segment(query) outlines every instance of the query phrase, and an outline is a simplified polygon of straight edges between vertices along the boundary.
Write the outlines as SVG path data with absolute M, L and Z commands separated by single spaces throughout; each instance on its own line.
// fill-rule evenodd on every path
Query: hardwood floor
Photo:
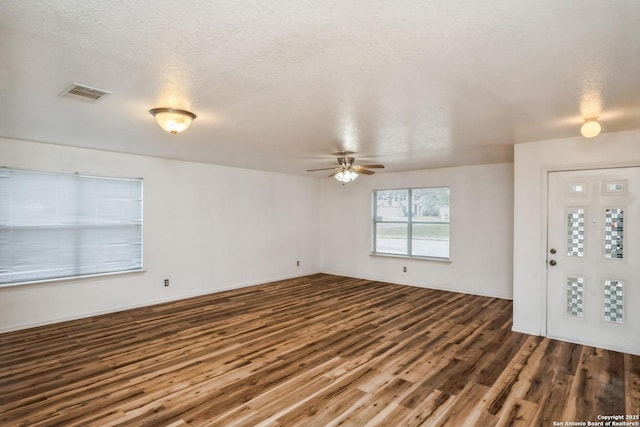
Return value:
M 378 426 L 451 425 L 552 426 L 554 421 L 598 421 L 597 415 L 632 415 L 640 413 L 640 357 L 511 332 L 511 301 L 320 274 L 0 335 L 0 426 L 323 426 Z

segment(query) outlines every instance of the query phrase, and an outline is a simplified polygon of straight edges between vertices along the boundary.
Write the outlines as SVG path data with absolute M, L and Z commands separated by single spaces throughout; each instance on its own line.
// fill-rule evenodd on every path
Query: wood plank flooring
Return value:
M 320 274 L 0 335 L 0 426 L 323 426 L 552 426 L 554 421 L 598 421 L 597 415 L 640 414 L 640 357 L 511 332 L 511 301 Z

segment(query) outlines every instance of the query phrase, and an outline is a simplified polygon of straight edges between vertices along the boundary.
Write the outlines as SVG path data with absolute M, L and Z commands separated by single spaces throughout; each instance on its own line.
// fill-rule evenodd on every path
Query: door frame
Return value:
M 622 169 L 640 167 L 640 163 L 635 162 L 633 163 L 591 164 L 587 165 L 558 167 L 559 166 L 543 166 L 541 170 L 541 198 L 540 202 L 541 210 L 541 240 L 542 244 L 539 252 L 540 274 L 541 279 L 540 294 L 541 301 L 540 308 L 540 317 L 541 321 L 540 328 L 541 335 L 546 337 L 548 336 L 547 319 L 548 285 L 549 287 L 548 274 L 548 225 L 549 181 L 549 174 L 555 172 L 587 171 L 607 169 Z

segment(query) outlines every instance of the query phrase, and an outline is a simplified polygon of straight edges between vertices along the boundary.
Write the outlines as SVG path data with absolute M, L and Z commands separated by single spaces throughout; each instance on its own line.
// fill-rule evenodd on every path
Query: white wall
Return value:
M 640 165 L 640 130 L 600 135 L 592 140 L 579 137 L 522 144 L 515 145 L 514 182 L 514 274 L 513 278 L 514 294 L 514 330 L 537 335 L 546 335 L 546 218 L 547 174 L 551 171 Z
M 144 272 L 90 279 L 80 279 L 0 288 L 0 331 L 4 331 L 147 304 L 284 278 L 320 272 L 319 224 L 320 218 L 321 182 L 315 179 L 258 171 L 60 146 L 0 138 L 0 166 L 37 170 L 79 172 L 108 176 L 144 177 Z M 164 278 L 170 278 L 170 287 L 163 287 Z M 298 259 L 302 266 L 295 267 Z
M 383 173 L 360 178 L 344 186 L 334 179 L 324 181 L 322 195 L 322 272 L 356 277 L 505 298 L 512 298 L 513 208 L 513 163 L 448 168 L 396 173 Z M 372 222 L 372 190 L 384 189 L 449 186 L 451 190 L 451 222 L 450 263 L 437 261 L 371 256 Z M 407 273 L 402 272 L 402 266 L 407 266 Z

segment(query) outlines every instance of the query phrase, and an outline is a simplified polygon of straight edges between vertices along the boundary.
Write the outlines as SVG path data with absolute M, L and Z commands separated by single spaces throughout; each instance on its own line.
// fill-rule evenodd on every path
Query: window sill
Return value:
M 437 262 L 450 263 L 452 262 L 450 258 L 431 257 L 423 256 L 415 256 L 395 254 L 377 253 L 372 252 L 368 255 L 375 257 L 392 258 L 407 259 L 411 259 L 427 261 L 433 261 Z
M 0 284 L 0 289 L 3 288 L 13 287 L 27 285 L 39 284 L 43 284 L 67 281 L 86 279 L 107 277 L 121 275 L 141 273 L 145 273 L 147 271 L 143 269 L 137 269 L 133 270 L 130 270 L 113 272 L 84 275 L 65 277 L 54 278 L 20 282 Z

